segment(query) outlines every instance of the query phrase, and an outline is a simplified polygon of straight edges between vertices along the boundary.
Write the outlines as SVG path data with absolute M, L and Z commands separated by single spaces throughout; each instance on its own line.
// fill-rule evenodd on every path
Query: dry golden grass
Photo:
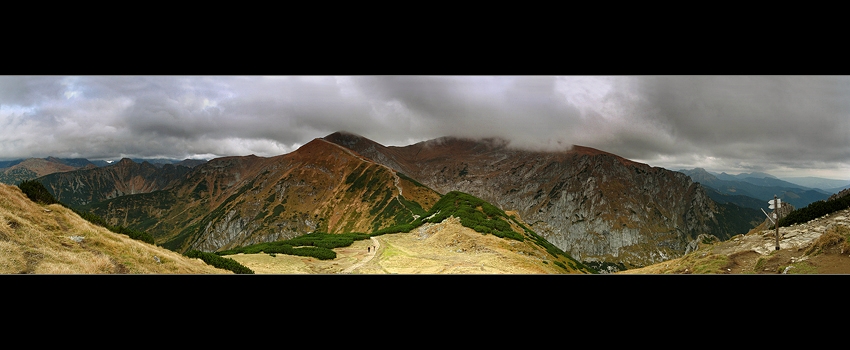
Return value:
M 650 265 L 645 267 L 616 272 L 615 274 L 720 274 L 725 272 L 730 262 L 729 256 L 711 253 L 711 244 L 704 244 L 700 243 L 700 249 L 678 258 L 671 259 L 667 261 Z
M 838 225 L 833 227 L 828 230 L 812 243 L 812 244 L 806 251 L 805 255 L 817 255 L 828 249 L 833 248 L 838 250 L 840 255 L 850 251 L 850 242 L 848 242 L 848 237 L 850 237 L 850 227 Z
M 117 234 L 90 223 L 63 206 L 55 204 L 45 206 L 32 202 L 15 186 L 0 184 L 0 274 L 28 273 L 33 274 L 112 274 L 117 273 L 140 274 L 226 274 L 232 272 L 210 266 L 199 259 L 192 259 L 175 252 L 132 239 L 125 235 Z
M 457 218 L 451 217 L 438 224 L 427 224 L 408 233 L 385 234 L 373 238 L 378 241 L 377 254 L 369 260 L 367 247 L 374 246 L 372 240 L 355 241 L 351 246 L 336 248 L 337 258 L 332 260 L 320 260 L 309 257 L 300 257 L 277 254 L 274 258 L 267 254 L 241 254 L 228 256 L 259 274 L 337 274 L 360 262 L 366 262 L 349 273 L 352 274 L 562 274 L 567 272 L 556 266 L 552 256 L 529 240 L 521 242 L 480 233 L 462 226 Z M 560 256 L 557 261 L 566 265 L 567 260 Z

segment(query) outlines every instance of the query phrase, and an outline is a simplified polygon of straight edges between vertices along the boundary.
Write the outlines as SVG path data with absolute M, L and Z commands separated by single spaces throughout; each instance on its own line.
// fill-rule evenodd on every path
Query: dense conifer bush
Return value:
M 457 191 L 452 191 L 443 196 L 431 209 L 427 215 L 429 219 L 422 221 L 436 223 L 441 222 L 450 216 L 454 216 L 459 218 L 463 226 L 473 229 L 477 232 L 496 235 L 501 238 L 508 238 L 520 241 L 525 240 L 522 235 L 513 231 L 509 223 L 502 218 L 506 218 L 504 211 L 483 200 L 472 195 Z
M 789 226 L 793 224 L 801 224 L 834 212 L 850 207 L 850 195 L 829 201 L 819 201 L 811 203 L 807 206 L 793 211 L 784 217 L 780 219 L 778 223 L 780 227 Z
M 237 274 L 254 274 L 254 271 L 232 259 L 222 257 L 212 253 L 203 252 L 196 250 L 191 250 L 183 254 L 186 256 L 192 258 L 199 258 L 209 265 L 231 271 Z
M 248 254 L 265 253 L 269 254 L 276 253 L 303 256 L 310 256 L 322 260 L 328 260 L 336 258 L 336 253 L 331 249 L 349 246 L 355 241 L 369 238 L 371 235 L 360 233 L 354 233 L 332 234 L 316 232 L 291 239 L 273 242 L 259 243 L 215 253 L 221 255 L 229 255 L 241 253 Z
M 43 185 L 43 184 L 35 180 L 23 180 L 18 186 L 25 195 L 32 201 L 37 203 L 49 205 L 50 204 L 59 203 L 55 198 Z

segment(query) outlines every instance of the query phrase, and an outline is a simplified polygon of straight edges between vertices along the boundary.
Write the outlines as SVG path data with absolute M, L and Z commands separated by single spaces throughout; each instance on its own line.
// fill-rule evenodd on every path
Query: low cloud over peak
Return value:
M 290 152 L 313 139 L 344 129 L 388 146 L 401 146 L 445 136 L 507 139 L 511 147 L 540 150 L 565 150 L 578 143 L 645 163 L 673 169 L 698 167 L 732 173 L 762 171 L 778 175 L 850 178 L 850 145 L 850 77 L 840 76 L 382 76 L 255 77 L 225 76 L 78 76 L 4 76 L 0 78 L 0 159 L 57 156 L 61 157 L 116 158 L 121 155 L 185 158 L 255 154 L 266 157 Z

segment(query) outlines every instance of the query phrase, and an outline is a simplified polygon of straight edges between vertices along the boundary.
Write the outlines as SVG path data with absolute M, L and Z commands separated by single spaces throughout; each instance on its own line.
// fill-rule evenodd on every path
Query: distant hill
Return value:
M 155 158 L 151 159 L 145 158 L 129 158 L 136 163 L 140 163 L 148 162 L 156 167 L 160 168 L 167 164 L 174 165 L 180 165 L 185 166 L 191 168 L 196 166 L 207 162 L 207 160 L 203 160 L 187 159 L 182 160 L 165 158 Z
M 16 165 L 25 160 L 26 159 L 18 159 L 14 160 L 0 161 L 0 170 Z
M 81 167 L 68 164 L 70 163 L 53 157 L 43 159 L 41 158 L 31 158 L 16 162 L 8 168 L 0 168 L 0 183 L 16 185 L 26 180 L 31 180 L 41 176 L 59 172 L 65 172 L 75 170 Z M 70 162 L 73 165 L 78 163 Z M 94 164 L 87 164 L 94 167 Z

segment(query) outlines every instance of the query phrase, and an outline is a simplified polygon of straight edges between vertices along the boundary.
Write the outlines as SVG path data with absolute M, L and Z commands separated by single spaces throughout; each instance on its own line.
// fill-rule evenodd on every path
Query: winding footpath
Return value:
M 806 223 L 794 225 L 787 227 L 780 227 L 780 249 L 801 249 L 810 245 L 834 225 L 850 226 L 850 209 L 844 209 L 812 220 Z M 722 243 L 714 248 L 714 252 L 728 255 L 738 252 L 751 250 L 762 255 L 768 255 L 776 249 L 775 229 L 773 229 L 738 236 L 729 241 Z
M 378 240 L 374 237 L 370 237 L 373 243 L 374 249 L 370 249 L 370 252 L 359 262 L 351 266 L 338 273 L 345 274 L 350 273 L 354 270 L 362 266 L 373 259 L 376 255 L 376 251 L 380 248 L 380 244 Z

